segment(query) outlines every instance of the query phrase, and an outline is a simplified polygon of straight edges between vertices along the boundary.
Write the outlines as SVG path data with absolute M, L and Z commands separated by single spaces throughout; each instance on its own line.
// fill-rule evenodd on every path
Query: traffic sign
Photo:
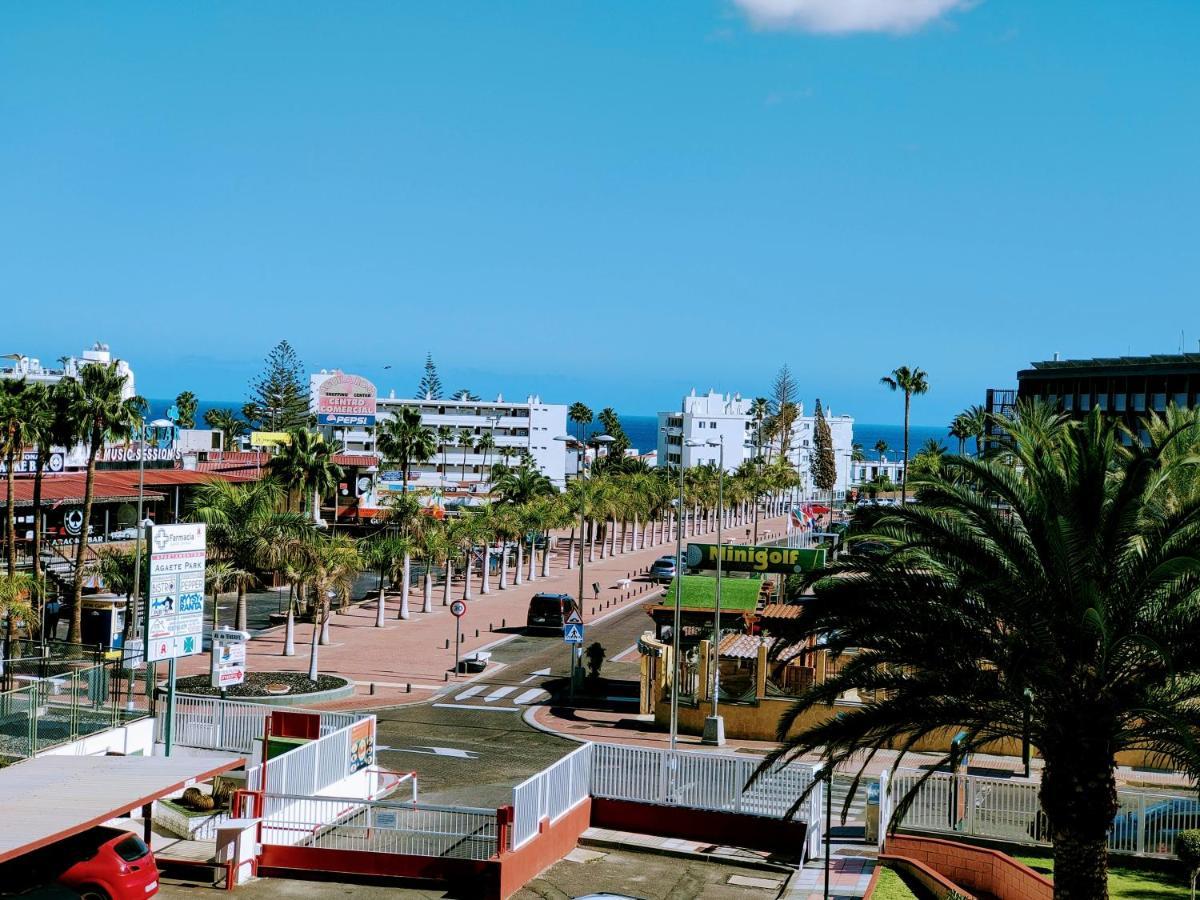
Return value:
M 582 625 L 578 624 L 565 624 L 563 628 L 563 638 L 565 642 L 575 644 L 582 644 L 584 639 L 584 629 Z
M 582 621 L 577 609 L 572 608 L 564 622 L 565 625 L 582 625 Z
M 460 618 L 464 616 L 467 610 L 466 603 L 461 600 L 454 600 L 450 606 L 450 611 L 455 617 Z

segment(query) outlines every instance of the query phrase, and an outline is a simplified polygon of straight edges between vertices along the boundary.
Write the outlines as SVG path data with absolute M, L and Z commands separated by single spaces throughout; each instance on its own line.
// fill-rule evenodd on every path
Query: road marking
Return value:
M 484 699 L 484 702 L 489 703 L 501 699 L 516 690 L 516 686 L 505 686 L 497 688 Z
M 380 750 L 387 749 L 393 752 L 400 752 L 413 753 L 471 760 L 477 759 L 480 754 L 471 751 L 461 750 L 456 748 L 436 747 L 423 747 L 419 746 L 410 748 L 376 748 Z
M 454 698 L 457 700 L 465 700 L 482 692 L 486 689 L 487 685 L 473 685 L 460 693 Z
M 530 703 L 536 698 L 543 694 L 550 695 L 541 688 L 534 688 L 526 691 L 514 698 L 513 702 L 518 705 L 524 705 Z
M 431 706 L 460 710 L 473 710 L 515 712 L 521 711 L 518 707 L 496 706 L 489 706 L 453 703 L 435 703 Z
M 520 682 L 522 684 L 528 683 L 538 678 L 549 676 L 552 670 L 548 667 L 534 672 Z

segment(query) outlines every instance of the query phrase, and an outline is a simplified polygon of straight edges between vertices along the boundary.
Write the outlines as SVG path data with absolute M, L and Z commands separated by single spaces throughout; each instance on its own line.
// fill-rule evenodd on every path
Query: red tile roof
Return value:
M 774 603 L 770 604 L 766 604 L 760 614 L 762 618 L 789 620 L 798 619 L 801 615 L 804 607 L 800 604 L 785 604 Z
M 67 503 L 82 503 L 84 499 L 86 473 L 81 472 L 44 476 L 42 487 L 42 505 L 52 507 Z M 125 472 L 97 471 L 95 475 L 93 494 L 94 502 L 106 503 L 117 502 L 134 502 L 139 498 L 135 471 L 132 487 L 125 477 Z M 13 496 L 15 506 L 33 506 L 34 478 L 17 478 L 14 483 Z M 7 485 L 0 481 L 0 506 L 7 507 L 8 501 Z M 148 489 L 142 495 L 151 501 L 163 499 L 164 494 Z
M 728 634 L 722 638 L 719 651 L 721 657 L 732 659 L 756 659 L 760 646 L 766 646 L 770 654 L 779 638 L 742 634 Z M 783 646 L 774 657 L 781 662 L 791 660 L 802 652 L 805 648 L 803 642 Z

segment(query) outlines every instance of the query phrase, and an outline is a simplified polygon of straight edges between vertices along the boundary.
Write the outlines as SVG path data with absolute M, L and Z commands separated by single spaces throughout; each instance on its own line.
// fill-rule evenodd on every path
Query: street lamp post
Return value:
M 583 549 L 586 524 L 586 501 L 584 492 L 581 492 L 579 515 L 580 519 L 579 529 L 580 543 L 579 575 L 577 601 L 581 619 L 582 617 L 583 601 L 585 581 L 585 556 Z M 571 435 L 559 435 L 554 440 L 567 443 L 570 447 L 573 443 L 579 455 L 579 476 L 582 481 L 587 481 L 586 446 Z M 569 675 L 569 695 L 573 700 L 575 692 L 578 653 L 575 645 L 569 645 L 571 656 Z M 592 438 L 598 445 L 607 445 L 615 440 L 611 435 L 601 434 Z M 569 549 L 569 553 L 574 551 Z
M 723 746 L 725 742 L 723 720 L 719 713 L 719 656 L 721 603 L 723 542 L 722 533 L 724 512 L 723 499 L 723 483 L 725 474 L 724 459 L 724 435 L 718 441 L 708 440 L 707 446 L 719 448 L 718 474 L 717 553 L 717 566 L 715 592 L 715 606 L 712 643 L 712 713 L 705 721 L 702 740 L 704 744 Z

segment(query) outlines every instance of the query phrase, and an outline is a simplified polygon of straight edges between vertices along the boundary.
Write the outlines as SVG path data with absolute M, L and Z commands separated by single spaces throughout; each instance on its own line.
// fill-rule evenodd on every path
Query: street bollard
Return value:
M 478 638 L 480 634 L 479 629 L 475 629 L 475 637 Z
M 445 641 L 445 649 L 449 649 L 450 644 L 450 640 L 447 638 Z
M 372 681 L 369 685 L 369 695 L 376 695 L 376 684 Z
M 412 691 L 412 687 L 411 683 L 406 683 L 406 693 L 411 693 Z

